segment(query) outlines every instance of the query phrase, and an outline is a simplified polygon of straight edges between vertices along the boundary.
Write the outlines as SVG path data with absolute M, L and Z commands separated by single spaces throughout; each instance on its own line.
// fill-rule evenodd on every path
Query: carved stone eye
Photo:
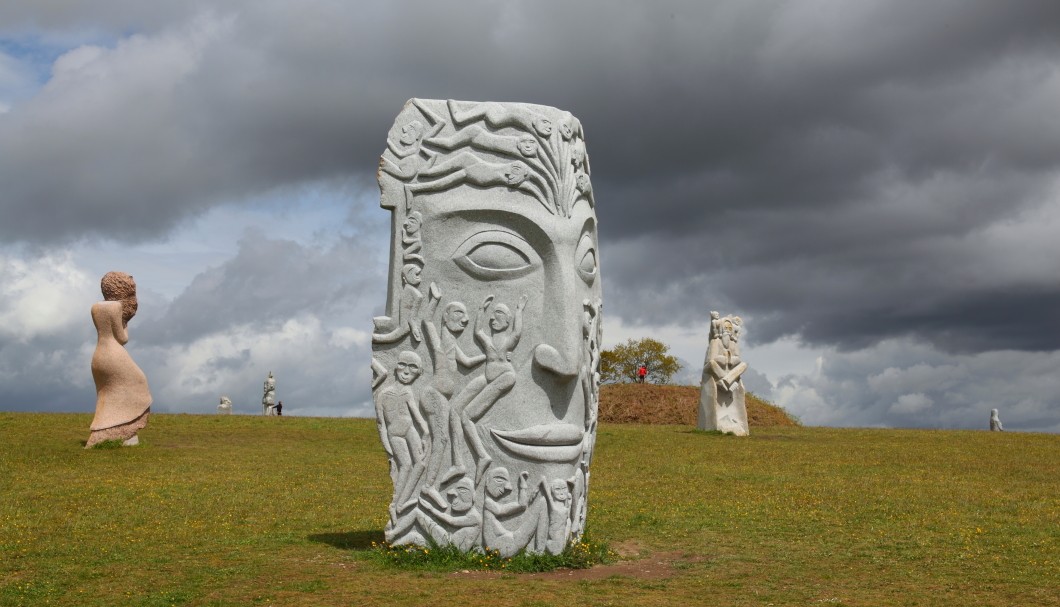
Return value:
M 588 234 L 584 234 L 579 244 L 575 256 L 578 272 L 584 282 L 591 286 L 595 280 L 597 273 L 597 261 L 595 249 L 591 238 Z
M 525 275 L 540 265 L 540 259 L 528 242 L 515 234 L 499 231 L 486 231 L 475 234 L 458 247 L 454 260 L 460 268 L 474 277 L 487 280 L 510 279 Z

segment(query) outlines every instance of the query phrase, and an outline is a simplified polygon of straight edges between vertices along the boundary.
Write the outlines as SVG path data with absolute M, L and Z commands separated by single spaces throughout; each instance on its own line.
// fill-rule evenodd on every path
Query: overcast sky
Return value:
M 129 351 L 148 376 L 156 412 L 214 412 L 221 393 L 231 396 L 237 413 L 260 412 L 261 381 L 271 369 L 287 414 L 371 416 L 368 330 L 384 304 L 389 215 L 379 207 L 374 172 L 394 118 L 409 97 L 533 102 L 571 110 L 584 124 L 596 195 L 605 301 L 605 346 L 646 335 L 664 340 L 688 366 L 680 381 L 698 384 L 711 309 L 744 317 L 748 386 L 813 425 L 986 429 L 991 408 L 999 408 L 1007 430 L 1060 432 L 1060 4 L 1054 0 L 864 0 L 628 2 L 336 2 L 99 0 L 90 2 L 0 2 L 0 411 L 93 411 L 95 395 L 89 365 L 96 337 L 88 314 L 105 271 L 124 270 L 137 278 L 141 310 L 130 325 Z

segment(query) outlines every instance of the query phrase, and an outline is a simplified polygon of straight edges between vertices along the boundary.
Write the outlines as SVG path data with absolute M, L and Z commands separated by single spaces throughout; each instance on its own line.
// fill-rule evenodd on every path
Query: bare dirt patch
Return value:
M 675 576 L 683 565 L 705 561 L 706 557 L 679 551 L 654 553 L 630 560 L 622 560 L 616 563 L 605 565 L 598 565 L 588 569 L 559 569 L 551 572 L 516 574 L 508 572 L 464 570 L 452 573 L 451 576 L 467 579 L 494 579 L 505 576 L 517 575 L 521 578 L 553 580 L 600 580 L 618 576 L 651 581 L 665 580 Z

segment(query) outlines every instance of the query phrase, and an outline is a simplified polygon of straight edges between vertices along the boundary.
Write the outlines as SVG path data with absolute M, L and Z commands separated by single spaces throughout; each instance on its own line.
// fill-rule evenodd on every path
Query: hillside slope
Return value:
M 601 421 L 615 423 L 673 424 L 696 425 L 699 399 L 699 387 L 685 386 L 642 384 L 607 384 L 600 387 L 600 402 L 599 415 Z M 777 426 L 798 426 L 797 422 L 781 408 L 760 399 L 749 392 L 746 398 L 748 420 L 750 427 Z

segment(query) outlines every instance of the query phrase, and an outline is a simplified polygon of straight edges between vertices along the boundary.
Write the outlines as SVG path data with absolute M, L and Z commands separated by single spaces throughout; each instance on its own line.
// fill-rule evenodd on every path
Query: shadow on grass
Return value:
M 382 530 L 372 529 L 374 530 L 363 530 L 342 532 L 315 534 L 307 536 L 307 539 L 314 542 L 324 543 L 340 549 L 366 550 L 371 548 L 373 542 L 380 544 L 385 540 L 384 535 Z

